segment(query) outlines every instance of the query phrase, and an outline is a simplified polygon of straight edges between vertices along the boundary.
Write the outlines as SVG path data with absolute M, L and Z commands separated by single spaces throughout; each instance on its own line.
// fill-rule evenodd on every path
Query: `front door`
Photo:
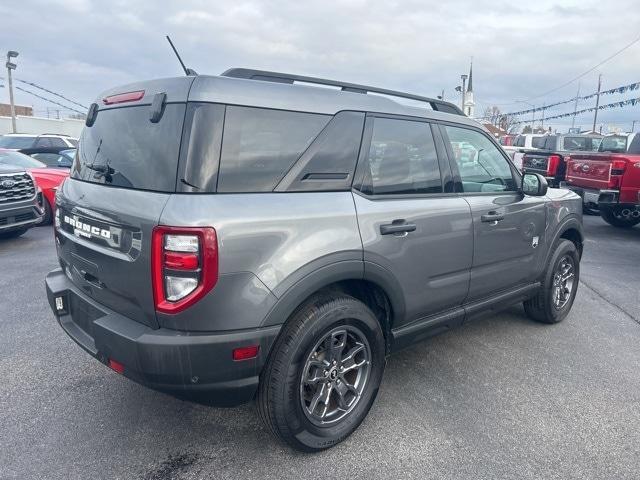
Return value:
M 473 231 L 470 208 L 467 202 L 457 194 L 445 192 L 443 186 L 452 177 L 442 142 L 436 130 L 437 141 L 442 145 L 440 164 L 431 125 L 427 122 L 383 117 L 368 117 L 359 165 L 359 179 L 354 198 L 364 250 L 365 270 L 373 263 L 387 270 L 400 285 L 405 303 L 406 315 L 395 319 L 394 329 L 424 317 L 459 306 L 467 295 L 473 248 Z
M 538 262 L 542 261 L 547 240 L 544 236 L 546 220 L 545 197 L 527 197 L 519 191 L 519 177 L 497 145 L 482 131 L 471 128 L 445 125 L 441 129 L 450 155 L 453 159 L 452 166 L 455 176 L 459 176 L 458 189 L 468 203 L 472 212 L 474 231 L 474 249 L 468 303 L 536 280 Z

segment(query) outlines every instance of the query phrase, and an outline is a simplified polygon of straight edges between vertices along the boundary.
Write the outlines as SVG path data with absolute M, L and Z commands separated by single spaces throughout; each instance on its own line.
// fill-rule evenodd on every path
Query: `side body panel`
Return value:
M 301 280 L 315 271 L 334 264 L 355 262 L 359 267 L 355 274 L 362 276 L 362 247 L 351 192 L 301 192 L 297 193 L 233 194 L 175 194 L 170 197 L 159 223 L 174 226 L 211 226 L 216 229 L 218 240 L 220 277 L 215 289 L 197 304 L 178 315 L 158 315 L 159 325 L 184 330 L 210 331 L 252 328 L 261 326 L 276 301 Z M 281 323 L 287 319 L 270 316 L 269 323 Z
M 370 264 L 375 264 L 383 268 L 396 278 L 403 291 L 405 310 L 404 317 L 394 319 L 393 329 L 421 318 L 459 305 L 467 295 L 473 250 L 473 229 L 469 206 L 463 199 L 455 195 L 436 197 L 387 199 L 381 198 L 371 199 L 358 194 L 354 195 L 364 250 L 365 272 Z M 400 235 L 381 235 L 381 225 L 400 219 L 416 225 L 415 231 Z
M 499 291 L 534 281 L 536 277 L 536 268 L 547 247 L 545 197 L 531 197 L 515 192 L 511 194 L 487 195 L 469 195 L 465 197 L 471 208 L 474 227 L 474 255 L 469 294 L 467 300 L 473 301 Z M 505 216 L 502 220 L 495 222 L 482 221 L 482 216 L 494 212 Z

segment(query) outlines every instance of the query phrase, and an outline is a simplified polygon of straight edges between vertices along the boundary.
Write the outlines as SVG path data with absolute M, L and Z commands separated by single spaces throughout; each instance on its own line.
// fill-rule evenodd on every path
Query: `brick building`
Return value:
M 29 106 L 25 106 L 15 105 L 15 114 L 23 116 L 33 116 L 33 108 Z M 11 112 L 10 105 L 5 103 L 0 103 L 0 116 L 11 116 Z

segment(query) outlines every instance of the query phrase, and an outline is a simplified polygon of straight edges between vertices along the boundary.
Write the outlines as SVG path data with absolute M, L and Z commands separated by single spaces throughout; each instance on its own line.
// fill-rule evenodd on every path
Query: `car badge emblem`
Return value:
M 588 172 L 590 168 L 588 164 L 584 164 L 583 166 L 582 164 L 582 171 L 586 173 L 587 172 Z
M 15 181 L 10 179 L 5 179 L 7 180 L 3 180 L 0 184 L 3 188 L 12 188 L 16 183 Z

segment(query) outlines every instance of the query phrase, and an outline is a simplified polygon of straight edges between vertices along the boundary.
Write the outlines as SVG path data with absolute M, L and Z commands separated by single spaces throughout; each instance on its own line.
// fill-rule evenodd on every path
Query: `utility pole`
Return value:
M 573 129 L 575 125 L 575 119 L 577 110 L 577 106 L 580 92 L 580 83 L 578 83 L 578 88 L 574 104 L 574 111 L 572 119 L 572 123 L 571 128 Z
M 12 75 L 12 70 L 15 70 L 17 66 L 16 64 L 12 62 L 12 58 L 18 57 L 19 53 L 15 51 L 7 51 L 7 60 L 6 65 L 8 76 L 8 82 L 10 102 L 10 110 L 12 122 L 12 132 L 17 134 L 15 107 L 13 90 Z
M 542 112 L 541 128 L 544 129 L 544 125 L 545 107 L 545 103 L 543 103 Z
M 637 120 L 633 120 L 632 123 L 631 133 L 633 133 L 635 130 L 635 125 Z
M 594 133 L 596 131 L 596 127 L 597 117 L 599 107 L 599 103 L 601 88 L 601 82 L 602 74 L 599 74 L 598 85 L 597 95 L 596 100 L 596 104 L 594 113 L 593 128 Z

